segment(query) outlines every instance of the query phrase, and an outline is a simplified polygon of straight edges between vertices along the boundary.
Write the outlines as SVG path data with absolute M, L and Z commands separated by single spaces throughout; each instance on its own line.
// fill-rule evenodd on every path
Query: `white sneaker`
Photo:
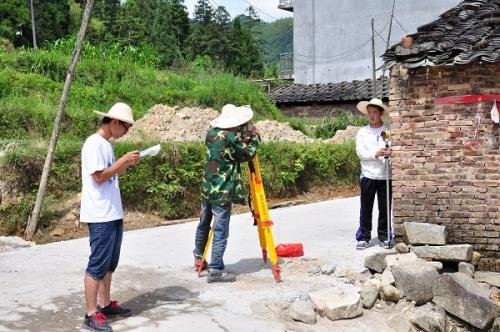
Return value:
M 367 248 L 368 244 L 366 241 L 358 241 L 356 247 L 357 250 L 363 250 Z

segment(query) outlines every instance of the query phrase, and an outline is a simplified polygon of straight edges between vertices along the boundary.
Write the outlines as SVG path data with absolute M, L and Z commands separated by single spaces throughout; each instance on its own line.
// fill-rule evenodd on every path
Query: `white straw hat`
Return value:
M 361 112 L 365 114 L 368 114 L 367 107 L 371 105 L 372 106 L 376 106 L 383 109 L 383 112 L 382 119 L 384 123 L 389 123 L 390 119 L 389 114 L 389 107 L 382 102 L 383 101 L 377 98 L 374 98 L 369 101 L 362 101 L 357 104 L 357 109 Z
M 248 105 L 237 107 L 231 104 L 226 104 L 222 109 L 221 113 L 218 117 L 211 121 L 210 126 L 225 129 L 236 127 L 246 123 L 251 120 L 253 116 L 253 112 Z
M 118 102 L 113 105 L 107 113 L 100 112 L 98 111 L 93 111 L 100 116 L 120 120 L 127 123 L 131 124 L 135 124 L 133 117 L 132 108 L 131 110 L 130 106 L 124 103 L 120 102 Z

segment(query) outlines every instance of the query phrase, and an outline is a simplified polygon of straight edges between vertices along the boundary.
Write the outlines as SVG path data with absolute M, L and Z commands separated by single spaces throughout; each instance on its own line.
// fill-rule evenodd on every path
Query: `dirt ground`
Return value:
M 80 238 L 88 236 L 88 231 L 85 224 L 78 224 L 78 215 L 80 199 L 78 195 L 69 198 L 61 204 L 62 208 L 60 213 L 64 216 L 59 219 L 51 221 L 51 227 L 47 230 L 40 230 L 35 237 L 34 241 L 38 244 L 48 243 Z M 270 209 L 295 205 L 322 201 L 336 198 L 351 197 L 355 196 L 359 194 L 359 190 L 357 186 L 342 186 L 334 189 L 321 187 L 311 188 L 310 192 L 301 194 L 292 198 L 272 199 L 268 199 L 268 204 Z M 190 218 L 177 220 L 168 220 L 153 213 L 146 213 L 126 210 L 124 218 L 125 226 L 125 230 L 133 230 L 189 222 L 197 220 L 200 215 L 194 215 Z M 238 214 L 248 212 L 248 206 L 236 205 L 233 208 L 233 214 Z

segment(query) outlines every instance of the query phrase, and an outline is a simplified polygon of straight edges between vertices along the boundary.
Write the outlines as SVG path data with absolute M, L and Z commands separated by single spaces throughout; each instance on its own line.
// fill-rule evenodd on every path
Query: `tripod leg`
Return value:
M 210 230 L 207 242 L 200 262 L 198 268 L 198 274 L 199 278 L 201 276 L 201 272 L 206 261 L 206 257 L 207 257 L 210 246 L 213 238 L 214 232 L 213 226 Z
M 389 171 L 390 171 L 389 167 L 389 163 L 390 159 L 386 159 L 386 201 L 387 215 L 386 213 L 387 219 L 387 235 L 388 247 L 391 248 L 392 246 L 391 225 L 391 220 L 390 199 L 390 188 Z
M 252 160 L 249 164 L 252 163 L 252 167 L 248 167 L 248 172 L 250 188 L 250 195 L 252 210 L 253 217 L 257 225 L 258 235 L 264 263 L 267 263 L 267 255 L 266 242 L 264 233 L 261 221 L 261 213 L 259 209 L 260 205 L 258 204 L 256 192 L 256 186 L 255 167 Z

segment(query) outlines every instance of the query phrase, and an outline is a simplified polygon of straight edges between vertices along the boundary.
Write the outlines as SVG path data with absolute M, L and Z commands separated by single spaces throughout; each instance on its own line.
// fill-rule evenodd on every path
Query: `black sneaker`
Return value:
M 232 282 L 236 281 L 236 277 L 234 274 L 226 272 L 212 272 L 208 275 L 207 279 L 207 283 L 215 283 Z
M 83 325 L 82 323 L 82 328 L 97 331 L 107 331 L 105 332 L 112 331 L 112 330 L 111 326 L 107 323 L 107 319 L 106 316 L 99 311 L 98 311 L 91 315 L 92 316 L 85 315 Z
M 131 310 L 123 307 L 116 301 L 111 301 L 111 302 L 108 306 L 104 307 L 97 306 L 97 310 L 108 317 L 117 316 L 125 317 L 129 317 L 131 314 Z

